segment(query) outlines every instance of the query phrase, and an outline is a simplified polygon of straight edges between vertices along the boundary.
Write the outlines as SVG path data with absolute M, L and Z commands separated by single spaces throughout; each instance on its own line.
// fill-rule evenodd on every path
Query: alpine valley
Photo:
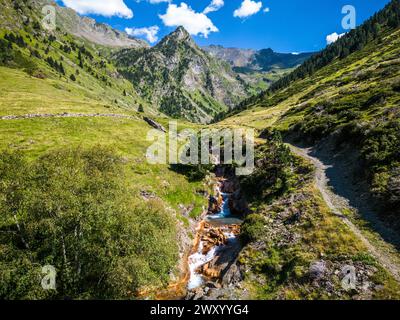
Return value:
M 152 46 L 148 43 L 49 0 L 0 0 L 0 298 L 8 300 L 173 299 L 210 300 L 244 299 L 309 300 L 321 299 L 340 300 L 400 299 L 400 0 L 391 0 L 384 8 L 319 52 L 279 53 L 270 48 L 259 50 L 223 47 L 218 45 L 199 46 L 186 29 L 180 26 Z M 240 163 L 184 164 L 149 163 L 150 133 L 165 138 L 173 136 L 170 120 L 176 121 L 178 132 L 208 130 L 213 133 L 228 129 L 245 128 L 255 129 L 255 169 L 249 176 L 237 176 L 235 172 Z M 43 6 L 52 5 L 56 13 L 56 28 L 50 31 L 43 27 Z M 56 271 L 52 290 L 44 290 L 43 273 L 50 266 Z M 167 309 L 159 305 L 153 313 L 181 315 L 184 309 Z M 177 134 L 176 148 L 183 146 L 185 135 Z M 225 142 L 219 139 L 222 152 L 226 147 Z

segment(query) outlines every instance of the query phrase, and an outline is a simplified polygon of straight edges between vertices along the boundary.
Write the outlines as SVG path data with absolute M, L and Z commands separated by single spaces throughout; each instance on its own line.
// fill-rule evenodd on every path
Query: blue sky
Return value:
M 356 10 L 356 24 L 360 24 L 387 4 L 390 0 L 235 0 L 58 0 L 58 3 L 68 6 L 85 15 L 91 16 L 100 22 L 104 22 L 119 30 L 127 30 L 132 34 L 142 38 L 150 40 L 155 43 L 164 36 L 174 30 L 176 25 L 183 24 L 192 34 L 197 43 L 201 45 L 218 44 L 228 47 L 251 48 L 256 49 L 271 48 L 279 52 L 303 52 L 320 50 L 327 45 L 327 36 L 331 34 L 341 34 L 347 31 L 342 28 L 342 8 L 346 5 L 352 5 Z

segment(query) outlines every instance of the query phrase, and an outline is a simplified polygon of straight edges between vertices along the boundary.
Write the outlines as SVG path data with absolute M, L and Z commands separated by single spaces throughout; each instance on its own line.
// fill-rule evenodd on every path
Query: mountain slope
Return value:
M 272 299 L 398 299 L 400 260 L 399 247 L 400 161 L 400 1 L 394 0 L 383 10 L 339 41 L 309 60 L 266 92 L 247 101 L 242 106 L 245 110 L 218 123 L 219 127 L 247 126 L 259 129 L 261 149 L 266 154 L 257 156 L 255 173 L 243 179 L 254 214 L 247 217 L 242 228 L 247 241 L 239 259 L 239 265 L 245 273 L 243 283 L 237 286 L 251 292 L 253 298 Z M 353 290 L 346 290 L 337 295 L 343 288 L 343 276 L 346 265 L 356 271 L 356 284 Z M 313 164 L 315 171 L 306 167 L 298 171 L 294 154 L 300 155 L 302 165 Z M 304 148 L 291 147 L 292 154 L 282 142 L 279 133 L 283 134 L 288 142 Z M 282 190 L 280 196 L 274 199 L 271 191 Z M 274 179 L 277 184 L 273 187 L 267 187 Z M 281 173 L 272 166 L 281 165 Z M 300 184 L 290 186 L 297 178 Z
M 43 1 L 28 2 L 20 1 L 13 2 L 5 1 L 0 4 L 2 15 L 9 17 L 3 20 L 0 32 L 0 66 L 4 66 L 0 71 L 2 80 L 0 84 L 2 88 L 2 103 L 6 108 L 2 108 L 1 113 L 5 115 L 13 115 L 25 113 L 66 112 L 93 112 L 108 113 L 111 109 L 137 111 L 141 105 L 148 111 L 152 111 L 137 94 L 131 83 L 124 79 L 117 71 L 114 65 L 109 62 L 105 52 L 111 49 L 93 43 L 68 33 L 66 29 L 60 28 L 50 33 L 45 31 L 41 26 L 37 5 Z
M 208 187 L 197 181 L 191 183 L 182 175 L 171 170 L 168 165 L 152 165 L 147 162 L 146 153 L 150 143 L 145 137 L 151 128 L 137 111 L 141 107 L 153 117 L 158 113 L 139 97 L 131 83 L 123 78 L 104 53 L 110 50 L 69 33 L 63 29 L 47 32 L 40 27 L 40 17 L 29 1 L 0 1 L 0 13 L 5 19 L 0 21 L 0 207 L 0 299 L 63 299 L 67 297 L 75 299 L 130 299 L 143 287 L 164 287 L 172 276 L 180 276 L 179 256 L 192 242 L 185 237 L 192 218 L 199 216 L 207 202 L 204 196 Z M 53 265 L 57 271 L 57 290 L 43 290 L 40 285 L 41 265 Z M 166 117 L 156 119 L 166 126 Z M 21 237 L 15 232 L 20 225 Z M 182 207 L 191 209 L 181 214 Z M 180 128 L 189 126 L 181 121 Z M 20 200 L 13 201 L 17 193 Z
M 279 81 L 266 93 L 249 101 L 244 107 L 246 111 L 222 121 L 221 125 L 237 125 L 244 124 L 262 129 L 266 127 L 276 128 L 305 142 L 316 144 L 321 141 L 333 141 L 335 146 L 342 150 L 348 149 L 356 153 L 355 166 L 363 169 L 355 175 L 367 184 L 370 193 L 380 201 L 380 211 L 396 225 L 400 225 L 397 215 L 400 202 L 399 154 L 400 146 L 400 19 L 400 1 L 393 0 L 389 5 L 359 28 L 353 31 L 308 61 L 289 76 Z M 350 49 L 343 44 L 354 43 Z
M 54 0 L 4 0 L 0 5 L 0 27 L 10 30 L 18 30 L 22 29 L 33 21 L 40 22 L 44 17 L 41 10 L 47 5 L 52 5 L 56 10 L 56 24 L 59 29 L 72 35 L 91 41 L 93 43 L 113 47 L 149 47 L 145 41 L 130 37 L 126 33 L 118 31 L 105 24 L 98 23 L 93 19 L 78 15 L 74 10 L 64 7 L 59 6 Z
M 231 69 L 227 64 L 213 58 L 199 48 L 184 28 L 180 27 L 178 29 L 166 37 L 155 46 L 149 49 L 136 50 L 130 49 L 123 50 L 115 54 L 113 58 L 118 66 L 121 73 L 134 84 L 143 98 L 158 107 L 160 111 L 173 117 L 181 117 L 193 121 L 206 123 L 210 121 L 215 114 L 234 106 L 246 95 L 244 82 Z

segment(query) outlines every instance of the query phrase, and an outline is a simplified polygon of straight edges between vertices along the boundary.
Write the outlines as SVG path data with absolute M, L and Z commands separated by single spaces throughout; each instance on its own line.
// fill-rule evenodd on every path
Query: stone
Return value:
M 140 195 L 144 198 L 142 199 L 148 200 L 157 198 L 157 197 L 154 193 L 147 191 L 144 190 L 140 191 Z
M 309 272 L 310 278 L 313 280 L 318 280 L 324 277 L 325 273 L 327 269 L 326 262 L 322 260 L 314 262 L 310 265 Z

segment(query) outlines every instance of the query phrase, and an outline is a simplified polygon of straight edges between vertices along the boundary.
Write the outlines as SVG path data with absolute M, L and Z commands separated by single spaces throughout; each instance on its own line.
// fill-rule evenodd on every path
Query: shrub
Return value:
M 243 225 L 242 223 L 241 232 L 241 240 L 245 243 L 255 241 L 261 237 L 263 233 L 265 223 L 266 223 L 265 219 L 261 215 L 257 214 L 249 214 L 245 219 Z
M 290 153 L 289 149 L 281 142 L 281 136 L 277 133 L 271 133 L 266 139 L 270 141 L 265 145 L 263 145 L 256 150 L 255 159 L 255 169 L 251 175 L 245 176 L 240 179 L 243 192 L 250 201 L 256 200 L 265 201 L 270 201 L 273 199 L 282 195 L 291 188 L 293 172 L 291 172 L 290 168 L 293 163 L 294 159 Z M 267 133 L 263 132 L 263 136 Z
M 19 153 L 4 152 L 0 154 L 0 207 L 2 214 L 0 218 L 0 277 L 1 281 L 0 298 L 6 299 L 81 298 L 127 298 L 130 291 L 134 292 L 142 286 L 154 284 L 160 285 L 168 281 L 168 275 L 177 260 L 177 249 L 175 243 L 175 229 L 173 219 L 160 202 L 150 201 L 145 206 L 137 204 L 126 188 L 123 172 L 124 168 L 121 159 L 110 150 L 98 147 L 87 150 L 81 149 L 54 151 L 30 163 Z M 43 291 L 40 286 L 41 266 L 52 264 L 57 270 L 57 291 Z

